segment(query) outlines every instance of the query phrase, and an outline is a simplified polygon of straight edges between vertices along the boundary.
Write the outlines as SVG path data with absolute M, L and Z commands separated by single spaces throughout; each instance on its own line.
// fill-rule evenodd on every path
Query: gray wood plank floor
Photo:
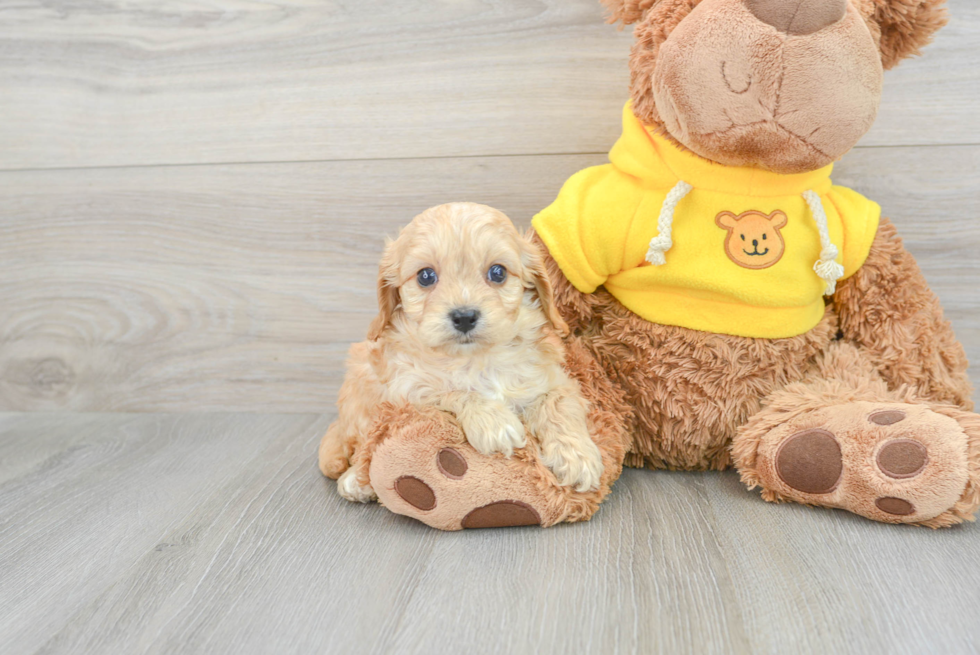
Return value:
M 377 507 L 347 504 L 317 472 L 311 453 L 330 416 L 233 414 L 116 414 L 46 415 L 0 414 L 0 643 L 1 652 L 144 653 L 390 653 L 746 653 L 967 653 L 980 648 L 980 545 L 975 527 L 937 531 L 876 524 L 840 511 L 767 504 L 740 485 L 735 474 L 691 474 L 630 470 L 592 522 L 547 529 L 528 528 L 441 533 Z

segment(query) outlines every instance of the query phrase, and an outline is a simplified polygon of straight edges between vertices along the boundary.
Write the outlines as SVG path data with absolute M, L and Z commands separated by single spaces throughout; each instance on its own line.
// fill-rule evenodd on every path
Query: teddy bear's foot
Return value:
M 405 407 L 389 408 L 383 418 L 382 437 L 372 445 L 367 455 L 369 462 L 355 463 L 355 469 L 366 470 L 368 478 L 381 503 L 391 511 L 414 518 L 432 527 L 444 530 L 475 528 L 521 526 L 549 526 L 566 519 L 565 503 L 554 502 L 562 496 L 553 477 L 540 464 L 534 443 L 518 450 L 509 458 L 502 455 L 482 455 L 466 442 L 461 431 L 450 416 L 440 411 Z
M 854 401 L 782 415 L 789 420 L 772 425 L 781 414 L 764 411 L 743 430 L 736 444 L 736 458 L 744 480 L 751 486 L 763 486 L 763 496 L 770 501 L 789 500 L 812 505 L 842 508 L 877 521 L 943 527 L 971 519 L 980 501 L 980 416 L 944 405 Z M 749 457 L 745 446 L 755 442 L 755 458 Z

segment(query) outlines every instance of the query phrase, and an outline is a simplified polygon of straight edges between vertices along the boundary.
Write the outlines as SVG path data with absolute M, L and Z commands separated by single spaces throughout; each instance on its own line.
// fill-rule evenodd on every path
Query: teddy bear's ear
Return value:
M 881 32 L 880 47 L 884 69 L 892 68 L 905 58 L 920 54 L 920 49 L 931 41 L 934 33 L 949 22 L 944 0 L 873 0 L 874 12 L 871 18 L 879 25 Z
M 634 23 L 642 19 L 649 10 L 661 0 L 601 0 L 602 4 L 611 12 L 606 22 L 612 23 L 621 22 L 625 25 Z

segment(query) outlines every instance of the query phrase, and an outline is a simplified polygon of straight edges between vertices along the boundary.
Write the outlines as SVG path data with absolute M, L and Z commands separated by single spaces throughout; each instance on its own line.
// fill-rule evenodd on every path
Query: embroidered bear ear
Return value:
M 787 215 L 782 210 L 777 210 L 768 216 L 771 225 L 774 229 L 778 230 L 786 226 L 788 219 Z
M 606 21 L 612 23 L 621 22 L 625 25 L 629 25 L 641 20 L 651 8 L 653 8 L 661 0 L 601 0 L 603 5 L 612 12 Z
M 739 219 L 740 218 L 730 211 L 723 211 L 717 215 L 715 221 L 717 226 L 723 229 L 730 230 L 735 228 Z

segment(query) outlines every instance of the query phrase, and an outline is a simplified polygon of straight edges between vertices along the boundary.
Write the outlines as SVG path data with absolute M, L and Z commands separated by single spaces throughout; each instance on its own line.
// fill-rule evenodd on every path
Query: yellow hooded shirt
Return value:
M 745 337 L 782 338 L 803 334 L 817 325 L 825 313 L 824 295 L 833 293 L 836 281 L 851 276 L 866 260 L 880 220 L 880 206 L 849 189 L 831 185 L 832 165 L 810 173 L 783 175 L 752 168 L 719 165 L 684 151 L 647 128 L 634 115 L 628 102 L 623 112 L 623 133 L 609 154 L 609 164 L 584 169 L 567 180 L 555 201 L 531 221 L 568 280 L 579 290 L 589 294 L 602 285 L 627 308 L 650 322 Z

